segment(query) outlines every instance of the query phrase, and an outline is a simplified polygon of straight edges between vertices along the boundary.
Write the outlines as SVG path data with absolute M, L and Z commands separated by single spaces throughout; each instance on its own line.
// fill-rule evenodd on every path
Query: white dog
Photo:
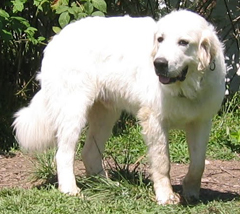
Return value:
M 156 197 L 159 204 L 170 204 L 179 202 L 179 196 L 173 192 L 169 174 L 170 168 L 168 138 L 169 129 L 178 128 L 185 130 L 190 154 L 190 165 L 189 170 L 183 182 L 183 194 L 187 200 L 195 199 L 199 197 L 201 178 L 204 168 L 206 146 L 208 141 L 212 116 L 218 111 L 224 95 L 225 87 L 224 81 L 225 75 L 225 68 L 222 44 L 218 39 L 213 27 L 197 14 L 187 11 L 177 11 L 165 16 L 157 23 L 150 18 L 132 18 L 128 17 L 108 18 L 87 18 L 68 25 L 57 35 L 53 39 L 45 49 L 41 72 L 38 77 L 41 83 L 41 89 L 35 96 L 28 107 L 23 109 L 16 113 L 13 125 L 16 132 L 17 139 L 21 146 L 30 150 L 43 149 L 52 145 L 57 144 L 58 149 L 56 157 L 59 186 L 60 191 L 74 195 L 80 191 L 77 187 L 73 170 L 75 150 L 82 128 L 88 123 L 89 127 L 86 141 L 82 153 L 82 158 L 88 174 L 105 174 L 102 164 L 102 153 L 104 149 L 104 144 L 109 137 L 114 123 L 119 117 L 122 110 L 126 110 L 137 116 L 142 127 L 148 150 L 149 159 Z

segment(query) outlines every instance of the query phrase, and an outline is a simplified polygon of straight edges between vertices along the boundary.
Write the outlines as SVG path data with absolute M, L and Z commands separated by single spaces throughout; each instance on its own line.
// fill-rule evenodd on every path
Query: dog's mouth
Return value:
M 159 81 L 163 84 L 168 84 L 173 83 L 177 81 L 181 81 L 181 82 L 185 80 L 186 78 L 186 77 L 188 70 L 188 66 L 186 66 L 177 77 L 169 77 L 161 74 L 157 74 L 159 78 Z

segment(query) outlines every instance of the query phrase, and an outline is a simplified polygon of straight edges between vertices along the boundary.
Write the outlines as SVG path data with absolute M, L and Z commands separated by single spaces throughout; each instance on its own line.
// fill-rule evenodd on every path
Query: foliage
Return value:
M 240 122 L 240 94 L 239 92 L 234 95 L 232 100 L 227 100 L 225 104 L 222 106 L 222 110 L 220 114 L 216 116 L 213 122 L 213 127 L 209 145 L 209 150 L 208 154 L 213 157 L 211 158 L 218 159 L 230 159 L 234 158 L 239 157 L 240 149 L 239 133 L 240 127 L 239 120 Z
M 88 16 L 104 16 L 106 12 L 106 4 L 104 0 L 86 0 L 82 1 L 81 5 L 78 1 L 74 1 L 69 5 L 69 0 L 57 0 L 52 6 L 52 7 L 56 14 L 60 14 L 59 15 L 58 21 L 61 28 L 57 27 L 58 26 L 53 26 L 53 32 L 58 33 L 61 29 L 62 28 L 68 24 L 73 20 L 77 20 Z
M 106 0 L 106 2 L 108 6 L 108 13 L 106 13 L 110 16 L 129 15 L 133 17 L 146 16 L 150 16 L 156 18 L 158 17 L 159 10 L 158 7 L 158 1 L 154 0 L 130 0 L 132 1 L 126 0 L 117 0 L 119 1 L 113 0 Z
M 58 0 L 54 1 L 48 0 L 36 0 L 32 1 L 22 0 L 13 0 L 11 1 L 4 1 L 0 3 L 0 84 L 0 150 L 8 150 L 14 143 L 14 139 L 12 135 L 11 125 L 13 112 L 28 101 L 39 88 L 34 78 L 40 66 L 43 50 L 49 39 L 64 26 L 73 20 L 90 15 L 92 16 L 99 15 L 103 16 L 106 11 L 106 3 L 102 0 L 85 0 L 80 2 L 68 0 Z

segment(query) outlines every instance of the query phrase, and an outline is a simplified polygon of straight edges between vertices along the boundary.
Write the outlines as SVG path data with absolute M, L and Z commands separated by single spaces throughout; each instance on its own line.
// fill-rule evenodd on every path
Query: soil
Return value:
M 240 161 L 235 161 L 207 160 L 205 170 L 202 178 L 202 182 L 200 194 L 200 199 L 204 202 L 215 200 L 220 200 L 229 201 L 233 199 L 240 198 Z M 28 189 L 41 185 L 40 180 L 32 181 L 32 177 L 36 162 L 36 161 L 33 157 L 17 152 L 18 153 L 4 154 L 0 154 L 0 190 L 3 188 L 11 188 L 18 187 Z M 171 177 L 174 190 L 181 193 L 181 183 L 186 173 L 188 168 L 188 164 L 175 164 L 175 163 L 171 165 Z M 77 177 L 85 175 L 85 172 L 83 164 L 80 160 L 76 160 L 75 167 L 75 173 Z M 138 166 L 138 170 L 142 170 L 147 171 L 147 166 L 143 165 Z

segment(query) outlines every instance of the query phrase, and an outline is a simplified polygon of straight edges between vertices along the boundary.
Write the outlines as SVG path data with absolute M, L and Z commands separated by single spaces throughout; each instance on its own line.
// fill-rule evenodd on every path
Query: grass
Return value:
M 130 164 L 146 163 L 146 147 L 143 141 L 140 133 L 141 129 L 139 125 L 132 125 L 136 122 L 131 118 L 125 127 L 115 127 L 114 131 L 115 135 L 111 137 L 106 146 L 106 151 L 104 155 L 106 158 L 110 157 L 115 160 L 117 166 L 114 172 L 112 180 L 95 177 L 89 178 L 82 177 L 77 179 L 78 185 L 81 189 L 81 196 L 71 197 L 60 193 L 55 186 L 50 184 L 39 189 L 35 188 L 27 190 L 17 188 L 11 189 L 4 189 L 0 191 L 0 213 L 9 214 L 19 213 L 23 214 L 46 213 L 83 213 L 100 214 L 115 213 L 139 214 L 150 213 L 161 213 L 196 214 L 201 213 L 205 214 L 216 213 L 214 214 L 240 213 L 239 209 L 240 205 L 240 197 L 227 201 L 223 201 L 217 198 L 213 201 L 201 202 L 194 206 L 182 205 L 161 206 L 157 205 L 155 200 L 151 182 L 136 167 L 132 172 L 129 168 Z M 207 156 L 208 159 L 216 159 L 229 160 L 233 159 L 240 160 L 239 156 L 240 152 L 240 105 L 240 94 L 236 94 L 232 100 L 224 105 L 220 113 L 213 120 L 213 127 L 208 147 Z M 172 162 L 184 163 L 188 162 L 187 146 L 185 141 L 185 137 L 183 132 L 175 130 L 171 132 L 170 141 L 170 153 Z M 54 163 L 54 151 L 51 151 L 37 156 L 38 164 L 36 168 L 35 178 L 39 178 L 48 180 L 55 176 L 56 170 Z M 78 154 L 82 147 L 82 143 L 79 143 Z M 80 142 L 84 141 L 85 137 L 84 135 Z M 80 158 L 79 154 L 76 158 Z
M 227 102 L 223 105 L 221 113 L 214 118 L 213 123 L 212 133 L 210 139 L 208 152 L 208 156 L 214 159 L 222 159 L 226 160 L 235 159 L 239 159 L 240 147 L 240 93 L 236 93 L 232 100 Z
M 90 214 L 106 214 L 110 213 L 119 214 L 125 213 L 130 214 L 149 214 L 162 213 L 166 214 L 171 213 L 185 214 L 187 213 L 196 214 L 200 213 L 207 214 L 209 213 L 222 214 L 228 213 L 239 214 L 240 199 L 235 199 L 231 201 L 220 201 L 222 200 L 211 201 L 205 204 L 204 203 L 200 203 L 194 206 L 175 205 L 167 206 L 160 206 L 155 203 L 152 188 L 148 185 L 134 185 L 124 181 L 116 182 L 99 178 L 97 182 L 86 178 L 81 180 L 82 194 L 81 196 L 69 196 L 62 194 L 54 187 L 50 185 L 48 187 L 41 189 L 34 188 L 29 190 L 17 189 L 5 189 L 0 192 L 0 213 L 9 214 L 27 214 L 56 213 L 69 214 L 73 213 Z

